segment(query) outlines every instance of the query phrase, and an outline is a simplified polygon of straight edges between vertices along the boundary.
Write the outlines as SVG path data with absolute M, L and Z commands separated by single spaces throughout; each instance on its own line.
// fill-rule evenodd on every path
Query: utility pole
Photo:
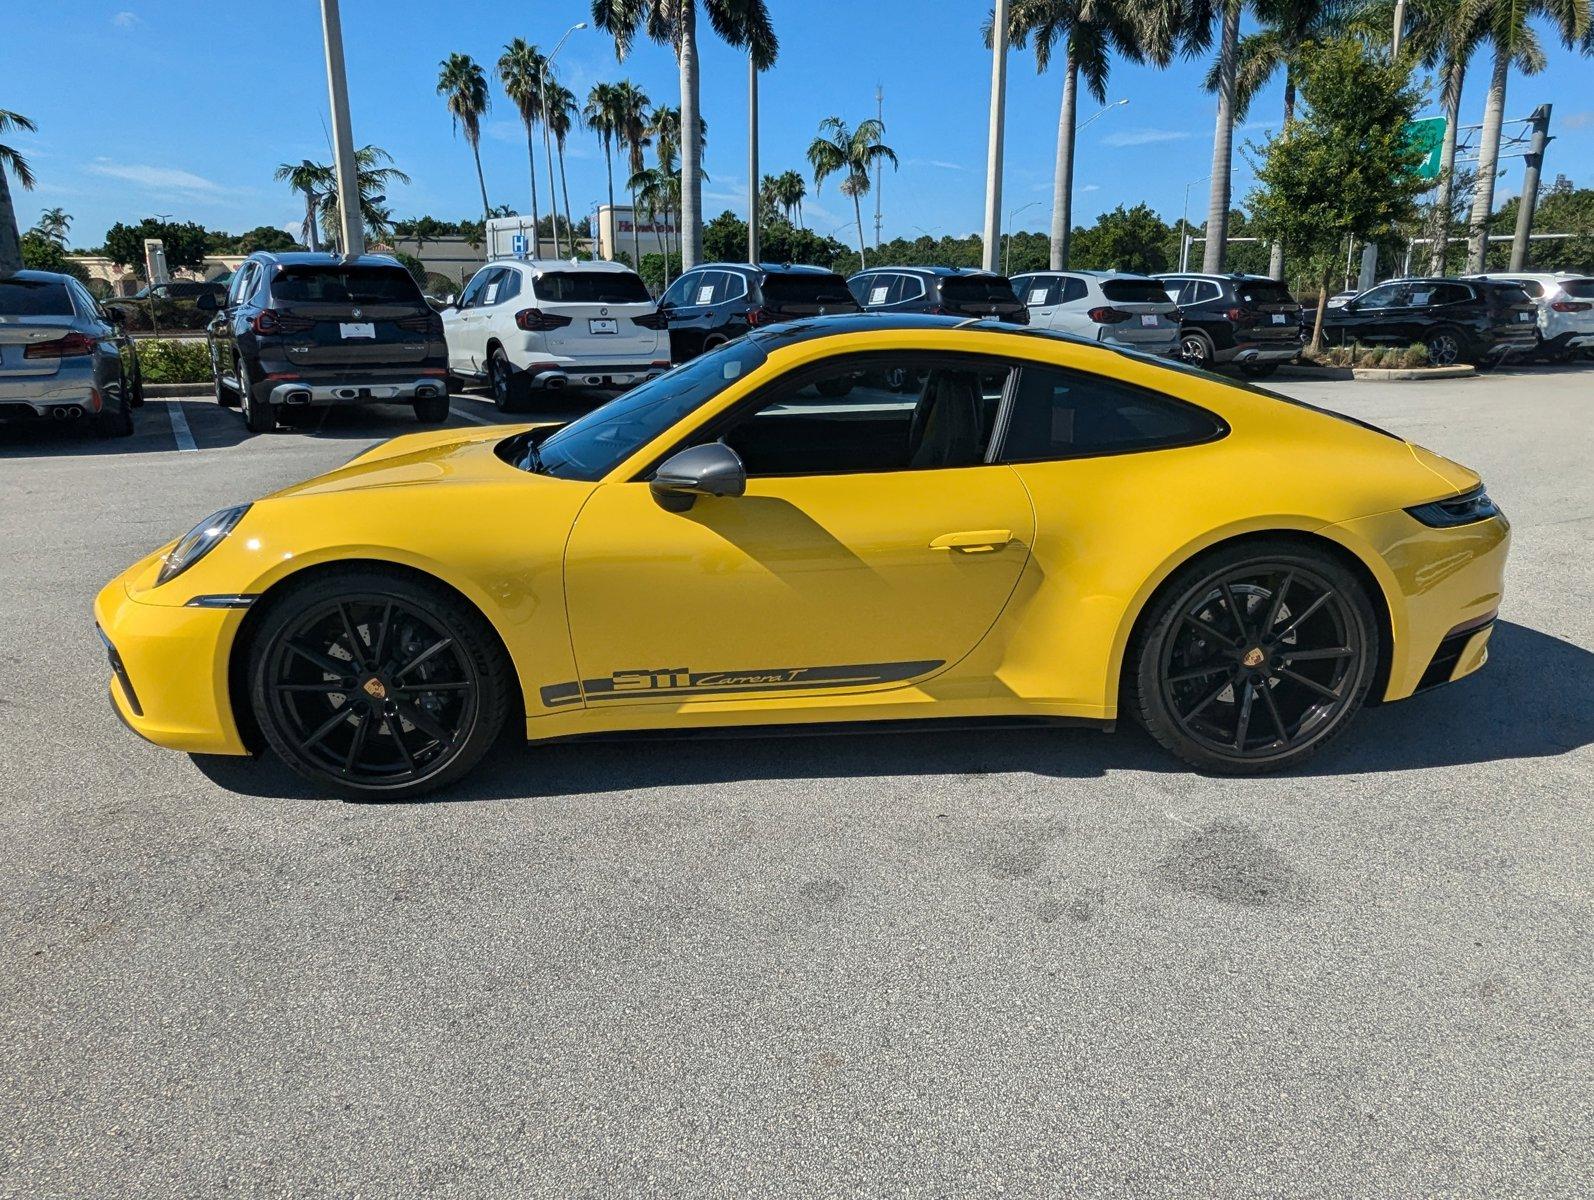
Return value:
M 993 57 L 991 81 L 985 214 L 982 263 L 984 270 L 995 273 L 999 260 L 999 242 L 1001 231 L 1001 208 L 1006 65 L 1008 42 L 1010 0 L 995 0 L 993 23 Z
M 749 125 L 748 164 L 749 192 L 748 227 L 748 262 L 755 265 L 760 261 L 759 228 L 759 188 L 760 184 L 758 134 L 759 125 L 758 104 L 758 72 L 750 45 L 748 56 L 748 103 Z
M 883 164 L 877 159 L 874 188 L 876 197 L 874 220 L 876 240 L 876 249 L 880 249 L 882 238 L 882 210 Z M 877 119 L 883 127 L 883 88 L 877 83 L 876 95 L 877 107 Z
M 1538 107 L 1531 116 L 1532 130 L 1528 152 L 1525 156 L 1525 168 L 1510 259 L 1510 270 L 1519 271 L 1525 268 L 1537 200 L 1544 154 L 1549 139 L 1548 132 L 1552 105 L 1547 103 Z
M 338 0 L 321 0 L 325 55 L 331 115 L 335 174 L 337 183 L 341 226 L 341 246 L 344 257 L 357 257 L 365 251 L 363 221 L 360 206 L 360 195 L 347 90 L 345 62 Z
M 1358 282 L 1358 290 L 1365 290 L 1373 286 L 1376 280 L 1379 251 L 1376 244 L 1370 241 L 1364 246 Z M 1398 60 L 1402 46 L 1405 17 L 1406 0 L 1395 0 L 1390 57 L 1392 63 Z
M 1391 47 L 1391 62 L 1398 60 L 1402 46 L 1405 18 L 1406 0 L 1396 0 L 1394 9 L 1393 32 Z

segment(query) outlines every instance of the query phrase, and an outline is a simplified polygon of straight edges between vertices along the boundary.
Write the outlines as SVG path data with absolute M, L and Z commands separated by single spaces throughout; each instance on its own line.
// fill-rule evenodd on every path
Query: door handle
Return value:
M 996 551 L 1005 546 L 1012 538 L 1011 530 L 1002 529 L 948 533 L 936 538 L 929 544 L 930 549 L 943 550 L 957 550 L 967 553 L 982 553 Z

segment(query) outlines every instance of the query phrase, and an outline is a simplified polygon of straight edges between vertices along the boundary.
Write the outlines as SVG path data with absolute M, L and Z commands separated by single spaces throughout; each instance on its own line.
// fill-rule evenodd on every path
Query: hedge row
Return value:
M 142 378 L 146 383 L 210 383 L 212 379 L 208 342 L 197 340 L 139 339 L 135 341 Z

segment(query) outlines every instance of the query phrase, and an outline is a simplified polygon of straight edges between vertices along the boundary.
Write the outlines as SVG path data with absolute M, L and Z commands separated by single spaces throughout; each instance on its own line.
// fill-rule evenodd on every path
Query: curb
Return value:
M 1299 379 L 1376 381 L 1429 381 L 1470 377 L 1477 374 L 1477 368 L 1471 365 L 1459 365 L 1447 367 L 1409 368 L 1371 368 L 1311 367 L 1296 365 L 1285 365 L 1277 368 L 1275 375 Z

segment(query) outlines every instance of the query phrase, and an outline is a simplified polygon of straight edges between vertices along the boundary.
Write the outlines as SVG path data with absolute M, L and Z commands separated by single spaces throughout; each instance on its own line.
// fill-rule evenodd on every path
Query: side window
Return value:
M 1006 364 L 977 358 L 920 354 L 853 355 L 831 360 L 819 369 L 801 370 L 765 389 L 755 410 L 739 414 L 719 435 L 741 457 L 750 477 L 826 475 L 965 467 L 983 465 L 997 411 L 1012 368 Z
M 685 303 L 689 306 L 705 306 L 715 304 L 715 298 L 719 291 L 717 273 L 712 271 L 704 271 L 693 277 L 687 293 Z
M 1074 276 L 1069 276 L 1062 279 L 1061 302 L 1065 303 L 1085 299 L 1088 291 L 1088 285 L 1084 279 Z
M 718 272 L 715 287 L 715 303 L 734 301 L 748 295 L 748 285 L 746 277 L 737 272 Z
M 1196 281 L 1196 289 L 1194 293 L 1196 303 L 1211 303 L 1221 301 L 1223 293 L 1222 288 L 1218 283 L 1210 281 Z
M 895 280 L 891 273 L 877 272 L 868 277 L 860 304 L 871 307 L 883 305 L 889 303 Z
M 522 275 L 520 271 L 513 268 L 503 268 L 499 282 L 496 303 L 502 304 L 518 296 L 522 289 Z
M 1539 281 L 1524 279 L 1515 282 L 1532 298 L 1537 299 L 1543 297 L 1545 291 L 1544 287 Z
M 246 262 L 236 271 L 231 280 L 226 303 L 229 307 L 235 306 L 242 302 L 252 287 L 251 280 L 257 268 L 256 264 L 252 262 Z
M 496 274 L 497 268 L 483 268 L 474 275 L 459 297 L 457 304 L 458 309 L 466 309 L 475 307 L 490 277 Z
M 1465 285 L 1456 284 L 1441 284 L 1434 287 L 1432 304 L 1448 304 L 1464 302 L 1473 299 L 1472 290 Z
M 686 304 L 689 290 L 695 288 L 699 273 L 685 275 L 675 280 L 663 294 L 659 302 L 677 306 Z
M 925 282 L 922 277 L 910 274 L 898 275 L 898 284 L 893 293 L 893 302 L 912 301 L 922 298 L 925 294 Z
M 507 272 L 502 268 L 496 268 L 485 278 L 483 287 L 472 306 L 482 308 L 496 306 L 500 301 L 504 283 L 504 277 Z
M 1358 308 L 1380 308 L 1392 306 L 1395 301 L 1399 287 L 1393 284 L 1386 284 L 1374 288 L 1363 294 L 1358 300 Z
M 1040 366 L 1022 367 L 999 457 L 1004 462 L 1041 461 L 1165 448 L 1202 442 L 1219 435 L 1224 427 L 1215 417 L 1191 405 L 1099 375 Z
M 846 285 L 856 302 L 861 306 L 865 304 L 871 287 L 872 276 L 858 275 L 848 279 Z

